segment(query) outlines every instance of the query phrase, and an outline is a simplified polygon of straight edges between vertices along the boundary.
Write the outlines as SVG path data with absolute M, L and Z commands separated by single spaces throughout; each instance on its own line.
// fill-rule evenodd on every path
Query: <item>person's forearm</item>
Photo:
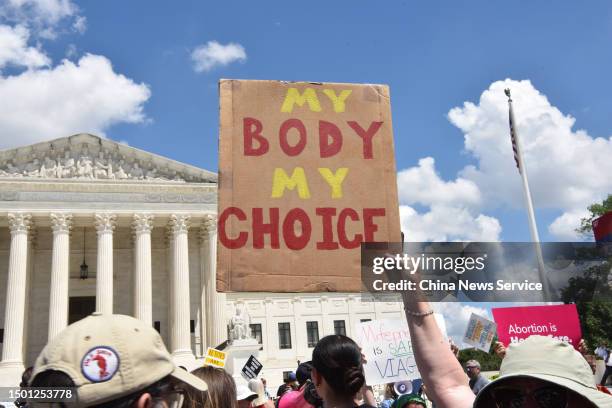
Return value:
M 431 306 L 426 302 L 417 302 L 404 298 L 404 306 L 416 362 L 422 378 L 428 389 L 428 393 L 439 407 L 450 407 L 454 408 L 471 407 L 474 399 L 474 395 L 468 385 L 468 379 L 457 359 L 453 354 L 447 341 L 443 336 L 435 320 L 434 314 L 430 314 Z M 423 316 L 415 316 L 419 314 Z

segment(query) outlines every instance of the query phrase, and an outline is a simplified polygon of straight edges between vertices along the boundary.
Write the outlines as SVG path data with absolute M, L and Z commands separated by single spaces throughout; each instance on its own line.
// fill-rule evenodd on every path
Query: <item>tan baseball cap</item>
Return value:
M 55 370 L 60 371 L 71 377 L 76 387 L 80 406 L 90 406 L 117 399 L 143 389 L 169 375 L 186 384 L 200 391 L 207 391 L 207 386 L 205 382 L 175 365 L 159 334 L 152 327 L 133 317 L 122 315 L 104 315 L 96 313 L 67 327 L 48 343 L 37 358 L 32 376 L 32 380 L 40 373 L 47 370 Z
M 487 396 L 490 390 L 502 384 L 508 379 L 520 377 L 541 380 L 566 388 L 584 397 L 599 408 L 612 408 L 612 396 L 602 392 L 597 389 L 592 371 L 588 364 L 581 354 L 568 344 L 552 338 L 536 335 L 532 335 L 521 343 L 510 345 L 500 367 L 500 374 L 499 378 L 491 382 L 480 391 L 473 406 L 477 408 L 488 407 Z

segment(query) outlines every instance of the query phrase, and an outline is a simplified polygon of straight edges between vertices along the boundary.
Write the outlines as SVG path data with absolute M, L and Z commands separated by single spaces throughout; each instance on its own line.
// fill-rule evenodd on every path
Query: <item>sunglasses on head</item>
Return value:
M 499 386 L 492 389 L 491 393 L 496 403 L 498 408 L 521 408 L 535 405 L 529 404 L 529 402 L 535 403 L 538 408 L 567 408 L 568 392 L 565 388 L 558 386 L 553 386 L 547 385 L 530 391 L 524 389 L 513 387 Z

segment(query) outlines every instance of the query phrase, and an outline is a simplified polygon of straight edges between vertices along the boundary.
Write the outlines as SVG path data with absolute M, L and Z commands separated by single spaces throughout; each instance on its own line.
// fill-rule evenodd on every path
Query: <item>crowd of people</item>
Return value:
M 367 386 L 363 366 L 367 363 L 358 345 L 351 338 L 341 335 L 332 335 L 321 338 L 313 350 L 311 361 L 301 363 L 272 397 L 263 378 L 250 380 L 248 384 L 236 380 L 223 369 L 205 366 L 191 372 L 176 366 L 157 331 L 139 320 L 127 316 L 94 314 L 69 326 L 45 346 L 33 367 L 24 373 L 22 384 L 34 387 L 74 387 L 78 398 L 77 402 L 64 402 L 62 406 L 105 407 L 270 408 L 446 408 L 529 408 L 599 408 L 612 407 L 612 398 L 604 387 L 597 388 L 592 369 L 586 359 L 570 345 L 548 337 L 532 336 L 520 343 L 505 347 L 499 342 L 494 351 L 503 358 L 498 379 L 490 381 L 481 374 L 479 361 L 469 360 L 463 368 L 456 357 L 457 347 L 451 347 L 437 325 L 429 304 L 405 297 L 404 306 L 416 361 L 424 385 L 410 394 L 398 394 L 392 384 L 387 384 L 383 400 L 378 404 L 371 387 Z M 603 344 L 594 351 L 608 364 L 603 380 L 610 375 L 610 350 Z M 21 401 L 18 406 L 36 406 L 40 401 Z

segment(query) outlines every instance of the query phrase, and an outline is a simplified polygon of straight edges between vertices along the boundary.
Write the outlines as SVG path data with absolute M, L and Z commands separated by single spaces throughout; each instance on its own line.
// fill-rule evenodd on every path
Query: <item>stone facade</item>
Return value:
M 251 324 L 260 325 L 262 346 L 259 356 L 272 393 L 282 381 L 284 372 L 295 370 L 298 361 L 310 360 L 312 349 L 308 343 L 307 322 L 317 322 L 318 338 L 334 333 L 334 321 L 343 321 L 346 334 L 350 336 L 359 320 L 400 316 L 401 304 L 362 302 L 357 294 L 323 294 L 217 293 L 215 288 L 216 246 L 216 174 L 90 135 L 77 135 L 44 143 L 0 152 L 0 327 L 2 334 L 0 345 L 0 386 L 17 385 L 23 368 L 31 365 L 48 340 L 67 325 L 69 318 L 82 317 L 86 307 L 134 316 L 151 323 L 158 329 L 177 363 L 192 368 L 200 364 L 207 347 L 214 347 L 227 340 L 227 317 L 232 316 L 237 305 L 246 307 L 251 318 Z M 279 323 L 290 331 L 290 347 L 280 346 Z M 88 266 L 88 279 L 81 279 L 80 270 L 84 261 Z

